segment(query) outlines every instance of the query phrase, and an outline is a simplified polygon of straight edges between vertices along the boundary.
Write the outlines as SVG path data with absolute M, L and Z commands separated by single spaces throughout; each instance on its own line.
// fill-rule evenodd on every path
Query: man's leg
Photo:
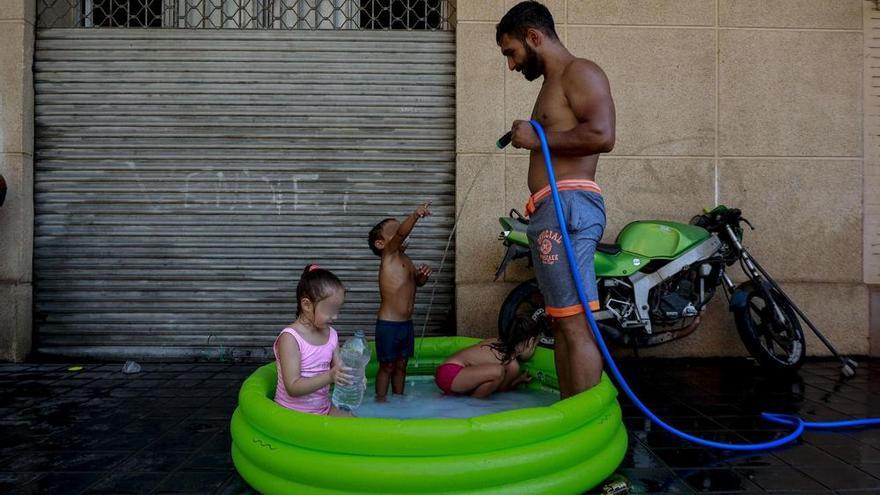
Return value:
M 562 331 L 558 321 L 555 318 L 552 323 L 552 329 L 554 337 L 554 359 L 556 368 L 556 372 L 559 386 L 560 398 L 564 399 L 572 396 L 571 387 L 571 379 L 569 367 L 568 350 L 568 346 L 565 335 Z
M 583 309 L 596 311 L 599 307 L 599 296 L 594 261 L 596 247 L 604 232 L 605 222 L 604 201 L 598 193 L 579 191 L 570 195 L 572 211 L 578 210 L 577 218 L 569 226 L 569 233 L 571 237 L 578 269 L 590 307 Z M 560 318 L 558 322 L 560 330 L 568 350 L 568 362 L 571 384 L 570 393 L 574 395 L 593 387 L 599 383 L 603 368 L 603 360 L 586 317 L 583 313 Z
M 587 322 L 584 313 L 557 319 L 558 333 L 562 336 L 566 346 L 565 351 L 570 381 L 569 394 L 573 395 L 584 391 L 597 385 L 600 381 L 603 368 L 603 360 Z M 557 353 L 559 353 L 559 340 L 557 340 Z

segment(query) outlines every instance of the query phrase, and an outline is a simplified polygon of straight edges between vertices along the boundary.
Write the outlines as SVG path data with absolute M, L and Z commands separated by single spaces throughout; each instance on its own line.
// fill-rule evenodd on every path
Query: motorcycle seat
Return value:
M 618 244 L 614 244 L 598 243 L 596 249 L 600 252 L 611 255 L 615 255 L 619 254 L 622 250 Z

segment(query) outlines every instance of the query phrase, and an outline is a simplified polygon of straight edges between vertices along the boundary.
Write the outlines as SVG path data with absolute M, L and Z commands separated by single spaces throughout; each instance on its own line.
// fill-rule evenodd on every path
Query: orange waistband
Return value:
M 572 190 L 582 190 L 601 194 L 601 190 L 597 184 L 593 181 L 587 180 L 572 179 L 557 181 L 557 189 L 561 191 Z M 549 184 L 530 196 L 525 208 L 526 216 L 530 216 L 536 209 L 536 204 L 543 199 L 550 195 L 552 191 Z

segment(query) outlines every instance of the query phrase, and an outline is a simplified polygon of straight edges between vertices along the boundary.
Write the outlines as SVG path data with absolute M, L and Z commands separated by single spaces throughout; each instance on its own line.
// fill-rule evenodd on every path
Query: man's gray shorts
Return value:
M 532 196 L 530 222 L 527 231 L 537 280 L 544 297 L 545 309 L 550 316 L 560 318 L 583 313 L 584 309 L 579 300 L 570 269 L 551 196 L 542 196 L 543 190 Z M 603 234 L 606 222 L 604 201 L 596 185 L 589 181 L 560 181 L 558 185 L 562 209 L 568 223 L 567 227 L 591 309 L 595 311 L 599 309 L 598 293 L 594 265 L 594 256 L 597 245 Z M 580 187 L 584 184 L 592 184 L 592 187 Z M 571 183 L 563 189 L 565 182 Z

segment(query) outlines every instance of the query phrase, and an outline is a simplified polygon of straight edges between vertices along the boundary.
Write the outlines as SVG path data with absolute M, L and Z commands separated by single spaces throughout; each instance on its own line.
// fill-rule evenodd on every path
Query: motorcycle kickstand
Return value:
M 836 349 L 796 304 L 791 299 L 785 292 L 766 272 L 756 260 L 751 260 L 766 279 L 780 294 L 793 309 L 799 317 L 803 320 L 826 347 L 841 364 L 840 373 L 846 378 L 851 378 L 855 376 L 858 365 L 854 360 L 840 354 Z
M 840 354 L 836 349 L 815 326 L 812 322 L 788 296 L 780 291 L 796 312 L 807 324 L 825 346 L 841 364 L 840 371 L 841 375 L 846 378 L 851 378 L 855 376 L 858 365 L 854 360 Z

